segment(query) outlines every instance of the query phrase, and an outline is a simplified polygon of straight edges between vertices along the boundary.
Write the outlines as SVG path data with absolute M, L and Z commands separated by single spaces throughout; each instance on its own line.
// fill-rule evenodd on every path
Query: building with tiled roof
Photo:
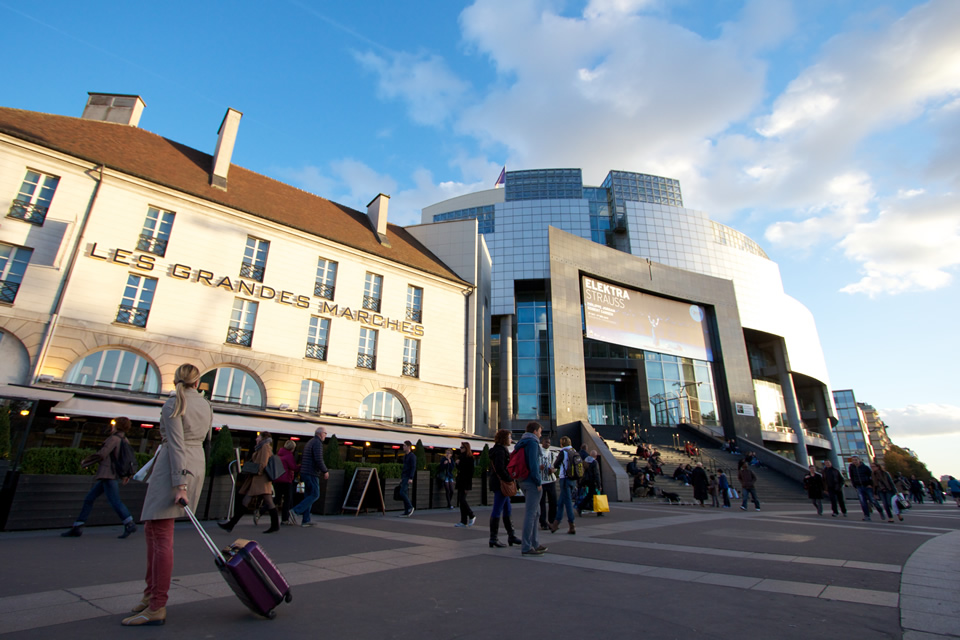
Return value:
M 394 446 L 408 439 L 437 447 L 456 446 L 462 436 L 486 435 L 487 357 L 483 331 L 489 320 L 489 256 L 475 220 L 406 228 L 388 223 L 389 197 L 377 193 L 364 213 L 230 163 L 242 113 L 228 109 L 211 155 L 137 127 L 144 103 L 138 96 L 92 93 L 80 119 L 0 107 L 0 381 L 0 395 L 39 402 L 25 445 L 90 445 L 107 418 L 125 414 L 144 427 L 139 446 L 148 451 L 149 427 L 158 421 L 160 400 L 173 389 L 173 371 L 183 362 L 195 363 L 203 373 L 201 387 L 215 405 L 217 425 L 298 435 L 311 434 L 319 422 L 334 424 L 327 433 L 358 444 L 346 457 L 366 460 L 395 455 Z

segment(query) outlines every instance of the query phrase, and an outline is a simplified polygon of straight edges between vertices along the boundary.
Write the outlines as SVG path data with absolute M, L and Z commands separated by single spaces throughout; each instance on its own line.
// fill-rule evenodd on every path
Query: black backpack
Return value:
M 138 466 L 133 448 L 124 436 L 118 435 L 120 442 L 112 454 L 113 469 L 118 479 L 123 479 L 131 477 L 137 472 Z

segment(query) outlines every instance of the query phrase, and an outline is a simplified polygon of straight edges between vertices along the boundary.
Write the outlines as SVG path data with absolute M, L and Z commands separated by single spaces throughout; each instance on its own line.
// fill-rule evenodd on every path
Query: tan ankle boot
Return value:
M 576 533 L 576 530 L 574 522 L 570 522 L 569 525 L 568 534 L 572 535 Z
M 555 533 L 559 528 L 561 523 L 559 522 L 561 521 L 557 521 L 549 523 L 549 528 L 551 533 Z
M 140 602 L 131 609 L 131 613 L 139 613 L 143 611 L 149 607 L 150 597 L 149 595 L 145 595 Z
M 128 617 L 122 620 L 121 624 L 124 626 L 156 626 L 165 624 L 166 610 L 165 606 L 155 610 L 147 608 L 141 612 Z

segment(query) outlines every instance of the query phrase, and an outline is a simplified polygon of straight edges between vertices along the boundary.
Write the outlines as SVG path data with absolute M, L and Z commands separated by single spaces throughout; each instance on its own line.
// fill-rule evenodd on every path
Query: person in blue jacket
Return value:
M 539 544 L 538 531 L 542 479 L 539 462 L 542 427 L 538 422 L 529 422 L 524 434 L 515 446 L 514 450 L 520 450 L 524 452 L 528 470 L 528 476 L 520 481 L 520 487 L 524 494 L 525 510 L 521 550 L 523 556 L 537 556 L 543 554 L 548 548 Z

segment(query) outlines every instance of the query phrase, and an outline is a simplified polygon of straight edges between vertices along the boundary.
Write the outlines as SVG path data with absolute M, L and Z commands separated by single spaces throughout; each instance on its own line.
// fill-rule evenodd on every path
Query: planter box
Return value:
M 320 480 L 320 497 L 311 510 L 311 513 L 322 515 L 336 515 L 341 513 L 343 503 L 345 488 L 345 470 L 341 469 L 329 470 L 329 477 L 325 482 L 322 477 Z
M 17 483 L 5 529 L 10 531 L 36 529 L 67 528 L 74 522 L 82 507 L 83 501 L 94 481 L 92 476 L 66 476 L 21 474 Z M 135 520 L 139 521 L 147 488 L 146 484 L 132 481 L 119 488 L 120 497 Z M 94 508 L 86 524 L 90 526 L 103 525 L 118 525 L 122 522 L 113 510 L 105 496 L 101 496 L 94 504 Z
M 213 479 L 207 478 L 200 500 L 201 511 L 199 517 L 209 520 L 220 520 L 227 519 L 228 515 L 230 496 L 235 489 L 229 475 L 215 475 Z
M 387 478 L 383 480 L 384 484 L 383 490 L 385 507 L 387 511 L 402 511 L 404 506 L 402 501 L 393 499 L 394 491 L 397 486 L 399 486 L 400 480 L 399 478 Z

